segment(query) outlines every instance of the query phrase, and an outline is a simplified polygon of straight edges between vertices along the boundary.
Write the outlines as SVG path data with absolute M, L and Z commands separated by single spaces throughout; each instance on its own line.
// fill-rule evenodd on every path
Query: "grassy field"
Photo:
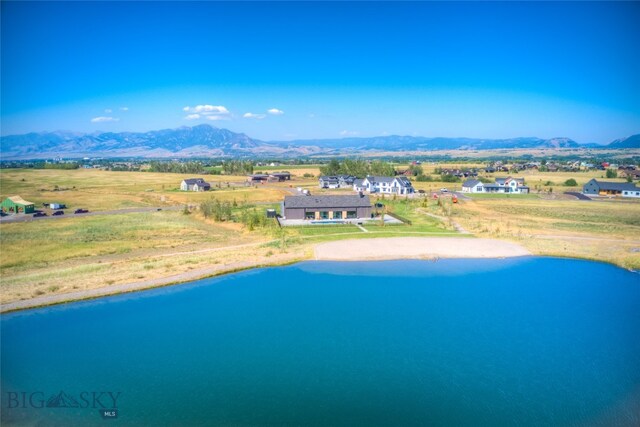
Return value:
M 165 173 L 141 172 L 117 172 L 88 169 L 81 169 L 65 171 L 55 170 L 13 169 L 2 169 L 0 173 L 0 199 L 17 194 L 41 207 L 43 203 L 65 203 L 70 209 L 81 208 L 92 210 L 106 210 L 133 207 L 174 205 L 181 204 L 196 204 L 212 197 L 230 201 L 234 199 L 238 202 L 264 202 L 282 199 L 290 186 L 306 186 L 317 185 L 317 179 L 303 179 L 301 175 L 294 175 L 291 182 L 270 184 L 259 188 L 245 186 L 246 176 L 201 175 L 212 184 L 212 192 L 185 192 L 178 190 L 182 179 L 193 177 L 194 175 Z
M 566 199 L 560 196 L 552 197 L 530 198 L 475 199 L 462 202 L 453 208 L 452 218 L 478 237 L 491 237 L 512 240 L 526 247 L 535 254 L 583 258 L 610 262 L 627 268 L 640 269 L 640 201 L 605 200 L 583 201 Z
M 453 205 L 450 198 L 442 197 L 438 201 L 426 196 L 413 199 L 388 197 L 372 198 L 372 202 L 385 205 L 380 210 L 408 220 L 412 225 L 384 225 L 369 222 L 363 229 L 351 225 L 339 226 L 299 227 L 280 229 L 273 224 L 264 229 L 249 231 L 239 223 L 213 223 L 194 210 L 187 216 L 182 210 L 66 218 L 52 220 L 0 224 L 0 288 L 3 302 L 159 278 L 207 267 L 251 260 L 274 262 L 309 256 L 316 243 L 341 239 L 402 236 L 459 235 L 455 226 L 460 225 L 475 236 L 499 238 L 517 242 L 536 254 L 575 257 L 602 260 L 630 268 L 640 268 L 640 201 L 604 200 L 585 202 L 560 194 L 567 187 L 550 185 L 554 189 L 523 196 L 476 196 Z M 297 187 L 310 189 L 314 194 L 353 194 L 348 190 L 328 191 L 317 188 L 317 178 L 303 178 L 304 173 L 318 174 L 317 166 L 300 168 L 275 167 L 274 171 L 285 169 L 293 173 L 292 181 L 247 187 L 243 185 L 245 177 L 205 176 L 214 186 L 214 191 L 203 193 L 183 192 L 178 190 L 179 183 L 188 175 L 139 172 L 114 172 L 95 170 L 0 170 L 0 196 L 19 195 L 36 203 L 52 202 L 65 203 L 71 208 L 82 207 L 94 211 L 128 207 L 197 204 L 213 197 L 239 203 L 260 203 L 256 208 L 278 207 L 280 201 Z M 532 173 L 522 174 L 532 188 L 539 182 L 561 183 L 570 177 L 582 184 L 601 173 Z M 435 191 L 442 187 L 454 189 L 461 183 L 433 182 L 416 183 L 416 188 Z M 436 165 L 423 165 L 431 173 Z

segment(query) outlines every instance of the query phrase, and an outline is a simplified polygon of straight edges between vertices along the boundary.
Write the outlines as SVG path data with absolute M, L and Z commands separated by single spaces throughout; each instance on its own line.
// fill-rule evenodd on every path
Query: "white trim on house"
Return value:
M 409 179 L 405 176 L 395 177 L 384 177 L 368 176 L 362 180 L 362 190 L 356 190 L 355 185 L 354 186 L 354 190 L 359 191 L 364 191 L 370 193 L 392 194 L 405 195 L 414 193 L 415 191 Z

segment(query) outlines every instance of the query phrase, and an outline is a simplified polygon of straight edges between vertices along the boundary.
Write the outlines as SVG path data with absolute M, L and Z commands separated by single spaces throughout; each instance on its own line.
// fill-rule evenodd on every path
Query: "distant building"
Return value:
M 524 185 L 524 178 L 517 178 L 507 177 L 505 178 L 496 178 L 494 183 L 484 184 L 477 180 L 472 179 L 465 181 L 462 185 L 462 191 L 469 193 L 497 193 L 520 194 L 527 194 L 531 191 L 528 186 Z
M 291 174 L 288 172 L 274 172 L 269 174 L 268 180 L 271 181 L 276 181 L 280 182 L 288 180 L 292 179 L 291 178 Z
M 28 213 L 33 213 L 35 209 L 34 203 L 27 201 L 23 199 L 19 196 L 12 196 L 6 198 L 0 205 L 3 213 L 7 214 Z
M 368 196 L 364 195 L 326 195 L 320 196 L 305 195 L 301 196 L 288 196 L 284 199 L 282 208 L 283 216 L 288 220 L 346 220 L 369 219 L 371 218 L 372 205 Z
M 248 176 L 247 181 L 250 183 L 265 182 L 269 180 L 269 175 L 265 174 L 255 174 Z
M 481 181 L 473 179 L 469 179 L 462 184 L 462 192 L 473 193 L 482 193 L 484 189 L 483 187 L 483 183 Z
M 353 183 L 353 190 L 357 192 L 363 192 L 367 189 L 364 186 L 363 181 L 364 183 L 364 179 L 355 179 Z
M 640 188 L 636 187 L 635 184 L 631 183 L 607 182 L 593 179 L 583 186 L 583 194 L 588 195 L 611 196 L 631 197 L 636 198 L 640 198 Z
M 182 181 L 180 188 L 183 191 L 209 191 L 211 187 L 209 183 L 204 181 L 204 179 L 200 178 L 192 178 L 190 179 L 186 179 Z
M 405 195 L 415 193 L 414 189 L 409 179 L 404 176 L 391 177 L 373 176 L 368 176 L 363 179 L 362 186 L 365 192 L 370 193 L 390 194 Z
M 327 189 L 348 188 L 352 186 L 354 181 L 355 181 L 356 177 L 349 175 L 335 175 L 331 176 L 319 176 L 319 187 Z

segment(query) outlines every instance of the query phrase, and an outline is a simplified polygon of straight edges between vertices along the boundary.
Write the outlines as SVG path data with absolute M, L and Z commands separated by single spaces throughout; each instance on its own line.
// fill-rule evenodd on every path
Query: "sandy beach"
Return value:
M 315 260 L 355 261 L 360 260 L 397 259 L 448 258 L 493 258 L 514 257 L 532 255 L 529 251 L 517 244 L 493 239 L 469 238 L 407 237 L 397 237 L 393 238 L 382 238 L 343 240 L 319 244 L 315 249 Z

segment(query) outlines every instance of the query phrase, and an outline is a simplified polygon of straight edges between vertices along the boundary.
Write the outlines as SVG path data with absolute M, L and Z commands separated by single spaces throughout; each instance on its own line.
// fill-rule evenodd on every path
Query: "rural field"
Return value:
M 575 179 L 580 186 L 592 178 L 601 178 L 602 172 L 544 173 L 525 171 L 517 176 L 525 178 L 534 194 L 520 196 L 470 195 L 453 204 L 450 197 L 432 198 L 430 193 L 443 187 L 459 191 L 461 183 L 442 182 L 434 172 L 436 167 L 478 167 L 478 163 L 424 164 L 425 174 L 432 174 L 431 182 L 414 182 L 415 188 L 425 190 L 427 195 L 412 197 L 372 197 L 372 202 L 384 205 L 377 211 L 397 216 L 411 225 L 391 225 L 373 222 L 360 227 L 349 225 L 279 228 L 273 220 L 253 229 L 235 221 L 217 221 L 203 216 L 197 205 L 213 198 L 233 204 L 235 216 L 245 209 L 254 209 L 261 213 L 268 207 L 278 208 L 284 196 L 296 193 L 296 186 L 308 189 L 315 194 L 352 194 L 350 190 L 320 190 L 317 186 L 318 166 L 261 168 L 265 170 L 289 170 L 292 174 L 292 181 L 245 186 L 246 176 L 204 175 L 213 187 L 213 191 L 198 193 L 179 191 L 180 181 L 193 175 L 143 172 L 116 172 L 97 170 L 46 170 L 12 169 L 0 171 L 0 197 L 18 195 L 39 205 L 50 202 L 63 203 L 71 209 L 82 207 L 93 212 L 136 207 L 177 207 L 177 209 L 113 215 L 81 216 L 0 224 L 0 243 L 2 248 L 0 285 L 3 303 L 41 296 L 62 294 L 79 290 L 101 288 L 143 281 L 161 281 L 169 276 L 180 282 L 182 275 L 200 273 L 204 275 L 231 270 L 240 266 L 278 264 L 311 258 L 314 244 L 341 239 L 412 236 L 454 236 L 498 238 L 519 243 L 534 254 L 585 258 L 606 261 L 628 268 L 640 269 L 640 201 L 610 200 L 580 201 L 561 192 L 581 189 L 562 186 L 569 177 Z M 397 165 L 401 170 L 409 165 Z

